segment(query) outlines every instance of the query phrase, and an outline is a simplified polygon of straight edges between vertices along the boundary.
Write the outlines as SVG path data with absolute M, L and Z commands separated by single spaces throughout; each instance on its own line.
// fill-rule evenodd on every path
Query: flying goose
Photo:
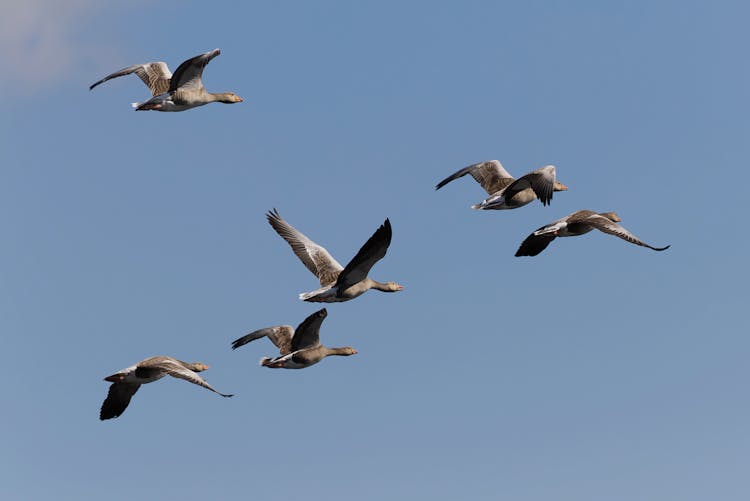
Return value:
M 556 237 L 565 237 L 582 235 L 596 229 L 608 234 L 614 235 L 631 243 L 649 248 L 656 251 L 665 251 L 670 245 L 660 248 L 654 247 L 640 240 L 619 224 L 621 220 L 617 214 L 613 212 L 596 213 L 589 210 L 580 210 L 563 218 L 537 229 L 524 240 L 515 254 L 516 257 L 523 256 L 535 256 L 542 252 Z
M 290 325 L 283 325 L 265 328 L 255 331 L 236 340 L 232 344 L 232 350 L 258 339 L 265 337 L 269 338 L 275 346 L 279 348 L 280 356 L 274 358 L 264 357 L 260 360 L 260 365 L 271 368 L 300 369 L 308 367 L 319 362 L 324 358 L 330 355 L 348 356 L 357 354 L 357 350 L 351 347 L 329 348 L 321 344 L 319 338 L 319 332 L 321 325 L 327 314 L 327 310 L 323 308 L 307 317 L 295 330 Z
M 102 83 L 111 79 L 134 73 L 148 86 L 152 93 L 152 98 L 144 102 L 131 104 L 136 111 L 149 110 L 177 112 L 214 102 L 233 103 L 243 102 L 242 98 L 231 92 L 219 93 L 210 93 L 205 90 L 201 79 L 204 68 L 212 59 L 221 53 L 218 48 L 182 62 L 173 75 L 165 62 L 153 62 L 131 66 L 111 74 L 91 85 L 90 90 Z
M 525 205 L 538 198 L 545 206 L 549 204 L 553 197 L 553 191 L 567 191 L 567 186 L 556 181 L 556 169 L 552 164 L 531 172 L 517 179 L 512 177 L 497 160 L 490 160 L 465 167 L 446 178 L 436 185 L 437 190 L 454 180 L 469 174 L 480 184 L 490 196 L 481 202 L 470 207 L 479 210 L 493 210 L 514 209 Z
M 192 363 L 184 362 L 168 356 L 154 356 L 146 359 L 136 364 L 121 370 L 103 379 L 112 383 L 109 388 L 108 394 L 101 407 L 100 414 L 100 420 L 104 420 L 118 417 L 125 411 L 132 397 L 142 384 L 150 383 L 158 380 L 167 375 L 185 380 L 208 389 L 224 397 L 232 397 L 233 395 L 220 393 L 212 387 L 196 373 L 210 368 L 201 362 Z
M 342 302 L 356 298 L 371 288 L 386 292 L 402 291 L 404 287 L 394 282 L 381 283 L 371 279 L 367 276 L 373 265 L 385 256 L 392 237 L 391 225 L 388 219 L 381 225 L 346 266 L 342 267 L 328 252 L 325 248 L 317 244 L 281 218 L 277 209 L 267 212 L 267 220 L 274 229 L 291 247 L 293 251 L 308 269 L 319 278 L 322 287 L 314 291 L 300 294 L 298 298 L 310 302 Z

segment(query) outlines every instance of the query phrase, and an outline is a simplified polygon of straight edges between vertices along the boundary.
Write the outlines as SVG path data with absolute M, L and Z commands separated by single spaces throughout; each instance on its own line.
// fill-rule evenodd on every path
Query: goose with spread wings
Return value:
M 271 368 L 298 369 L 306 368 L 319 362 L 326 357 L 331 355 L 346 356 L 357 354 L 357 350 L 351 347 L 328 348 L 320 343 L 319 332 L 321 325 L 327 314 L 327 310 L 323 308 L 309 316 L 295 329 L 288 325 L 269 327 L 252 332 L 232 342 L 232 350 L 258 339 L 266 337 L 280 350 L 280 357 L 263 357 L 260 361 L 260 365 Z
M 314 291 L 300 294 L 298 298 L 310 302 L 342 302 L 356 298 L 370 289 L 374 289 L 385 292 L 395 292 L 403 290 L 403 286 L 393 282 L 381 283 L 368 277 L 370 270 L 376 262 L 384 257 L 391 242 L 392 231 L 390 222 L 387 218 L 345 267 L 341 266 L 328 252 L 325 248 L 317 244 L 284 220 L 275 209 L 267 213 L 267 220 L 274 229 L 291 247 L 293 251 L 303 263 L 319 280 L 322 287 Z
M 633 244 L 646 247 L 656 251 L 665 251 L 670 245 L 663 247 L 654 247 L 640 240 L 619 224 L 622 219 L 614 212 L 597 213 L 590 210 L 580 210 L 563 218 L 537 229 L 524 240 L 515 254 L 516 257 L 523 256 L 535 256 L 542 252 L 556 237 L 566 237 L 583 235 L 595 229 L 618 237 Z
M 136 364 L 121 370 L 103 379 L 112 383 L 109 388 L 108 394 L 100 409 L 100 421 L 118 417 L 126 410 L 133 395 L 137 392 L 141 385 L 156 381 L 168 375 L 177 378 L 185 380 L 208 389 L 224 397 L 232 397 L 233 395 L 220 393 L 210 385 L 197 374 L 210 368 L 201 362 L 190 363 L 166 356 L 154 356 L 146 359 Z
M 205 90 L 202 81 L 202 74 L 205 67 L 210 61 L 221 53 L 218 48 L 187 60 L 181 63 L 173 75 L 165 62 L 153 62 L 130 66 L 109 75 L 90 86 L 90 90 L 111 79 L 135 73 L 150 89 L 153 97 L 145 102 L 132 104 L 136 111 L 151 110 L 167 112 L 178 112 L 213 102 L 232 103 L 243 102 L 242 98 L 231 92 L 215 93 L 210 93 Z
M 436 191 L 454 180 L 469 174 L 482 186 L 489 196 L 481 202 L 470 207 L 479 210 L 502 210 L 519 208 L 538 198 L 545 206 L 549 204 L 555 191 L 566 191 L 568 187 L 556 180 L 556 168 L 552 165 L 548 165 L 515 179 L 505 170 L 499 161 L 491 160 L 470 165 L 456 172 L 436 185 Z

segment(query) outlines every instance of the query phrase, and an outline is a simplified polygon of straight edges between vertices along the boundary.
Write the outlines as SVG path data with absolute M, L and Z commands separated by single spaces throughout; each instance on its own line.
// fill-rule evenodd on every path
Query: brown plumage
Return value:
M 535 231 L 524 240 L 515 254 L 516 257 L 523 256 L 535 256 L 542 252 L 556 237 L 565 237 L 582 235 L 596 229 L 618 237 L 631 243 L 649 248 L 656 251 L 663 251 L 670 247 L 669 245 L 660 248 L 654 247 L 640 240 L 619 224 L 621 220 L 617 214 L 613 212 L 596 213 L 589 210 L 580 210 L 540 228 Z
M 265 357 L 261 359 L 260 365 L 271 368 L 300 369 L 308 367 L 319 362 L 324 358 L 331 355 L 348 356 L 358 353 L 355 349 L 350 347 L 328 348 L 320 343 L 319 332 L 321 325 L 327 314 L 325 307 L 309 316 L 295 329 L 288 325 L 283 325 L 265 328 L 250 333 L 232 342 L 232 350 L 253 341 L 265 337 L 269 338 L 275 346 L 279 348 L 280 356 L 273 358 Z
M 569 188 L 556 180 L 556 168 L 550 165 L 540 168 L 515 180 L 496 159 L 471 165 L 459 170 L 441 181 L 436 186 L 436 191 L 454 180 L 469 174 L 478 182 L 487 193 L 490 196 L 478 204 L 473 205 L 472 208 L 482 210 L 501 210 L 521 207 L 538 198 L 543 205 L 548 205 L 552 199 L 554 191 L 564 191 Z
M 183 61 L 172 76 L 166 63 L 162 62 L 154 62 L 136 65 L 128 67 L 111 74 L 91 85 L 90 90 L 111 79 L 135 73 L 150 89 L 153 97 L 145 103 L 134 103 L 135 110 L 181 111 L 213 102 L 232 103 L 243 102 L 242 98 L 231 92 L 217 93 L 210 93 L 206 91 L 202 83 L 202 74 L 205 67 L 210 61 L 221 53 L 219 48 Z
M 274 229 L 290 246 L 295 254 L 303 263 L 319 280 L 322 288 L 311 292 L 300 294 L 300 299 L 311 302 L 340 302 L 354 299 L 371 288 L 386 292 L 394 292 L 402 290 L 404 286 L 391 282 L 382 283 L 371 279 L 367 276 L 374 264 L 385 256 L 392 239 L 391 223 L 387 218 L 344 268 L 338 263 L 325 248 L 314 242 L 283 219 L 275 208 L 267 213 L 267 220 Z
M 200 377 L 197 373 L 205 370 L 209 367 L 201 362 L 190 363 L 166 356 L 154 356 L 146 359 L 134 365 L 121 370 L 103 379 L 111 383 L 107 397 L 101 406 L 100 415 L 100 420 L 115 418 L 121 415 L 128 406 L 133 395 L 137 392 L 141 385 L 156 381 L 167 375 L 188 381 L 192 383 L 203 387 L 224 397 L 229 397 L 233 395 L 220 393 Z

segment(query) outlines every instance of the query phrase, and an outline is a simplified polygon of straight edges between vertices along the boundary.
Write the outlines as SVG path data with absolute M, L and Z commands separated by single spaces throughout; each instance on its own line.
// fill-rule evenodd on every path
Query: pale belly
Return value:
M 355 298 L 363 294 L 367 289 L 360 286 L 361 282 L 346 289 L 341 297 L 337 296 L 338 289 L 335 287 L 320 289 L 316 291 L 300 294 L 300 299 L 309 302 L 323 302 L 327 303 L 344 302 Z
M 176 104 L 171 101 L 166 101 L 161 108 L 156 109 L 156 111 L 167 112 L 178 112 L 183 111 L 200 106 L 207 104 L 202 102 L 194 104 L 187 103 L 185 104 Z

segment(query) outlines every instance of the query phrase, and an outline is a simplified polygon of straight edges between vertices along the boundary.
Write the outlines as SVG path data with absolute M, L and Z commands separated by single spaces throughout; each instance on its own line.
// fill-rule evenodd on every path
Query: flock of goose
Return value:
M 385 256 L 392 239 L 391 223 L 387 218 L 344 267 L 323 247 L 316 243 L 282 218 L 274 208 L 265 215 L 270 225 L 289 245 L 294 253 L 319 280 L 321 288 L 298 295 L 302 301 L 327 303 L 350 301 L 372 289 L 387 292 L 400 292 L 404 287 L 394 282 L 379 282 L 368 277 L 372 267 Z M 214 102 L 237 103 L 244 100 L 232 92 L 208 93 L 203 86 L 202 75 L 206 65 L 221 52 L 218 48 L 184 61 L 172 75 L 165 62 L 154 62 L 130 66 L 109 75 L 91 85 L 90 90 L 111 79 L 135 73 L 150 89 L 152 97 L 146 101 L 131 104 L 136 111 L 178 112 Z M 520 208 L 536 199 L 546 206 L 551 202 L 554 192 L 568 190 L 567 186 L 557 181 L 555 166 L 547 165 L 515 180 L 496 159 L 471 165 L 459 170 L 438 183 L 436 190 L 469 173 L 489 196 L 471 208 L 481 210 L 503 210 Z M 260 365 L 268 368 L 301 369 L 311 366 L 332 355 L 349 356 L 358 353 L 353 347 L 328 348 L 320 343 L 319 331 L 328 311 L 324 307 L 310 315 L 295 329 L 288 325 L 273 326 L 254 331 L 232 342 L 232 350 L 265 336 L 279 349 L 279 356 L 261 358 Z M 116 418 L 124 412 L 140 385 L 156 381 L 167 375 L 188 381 L 225 397 L 233 396 L 219 392 L 197 374 L 209 368 L 201 362 L 190 363 L 166 356 L 156 356 L 143 360 L 103 379 L 111 384 L 100 411 L 100 420 Z M 659 252 L 670 247 L 654 247 L 640 240 L 619 224 L 621 220 L 614 212 L 597 213 L 590 210 L 580 210 L 533 231 L 522 243 L 514 256 L 537 256 L 557 237 L 580 236 L 595 229 Z

